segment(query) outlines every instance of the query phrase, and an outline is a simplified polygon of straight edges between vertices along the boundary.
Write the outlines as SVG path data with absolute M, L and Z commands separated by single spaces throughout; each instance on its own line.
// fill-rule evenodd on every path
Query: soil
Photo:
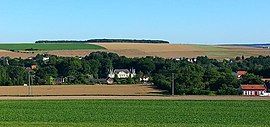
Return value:
M 162 93 L 163 92 L 157 89 L 156 90 L 154 86 L 146 85 L 44 85 L 40 86 L 30 86 L 32 87 L 24 86 L 1 86 L 0 89 L 0 96 L 26 96 L 30 94 L 36 96 L 42 96 L 47 95 L 51 96 L 58 95 L 63 96 L 67 95 L 69 96 L 73 95 L 77 96 L 88 95 L 161 95 Z

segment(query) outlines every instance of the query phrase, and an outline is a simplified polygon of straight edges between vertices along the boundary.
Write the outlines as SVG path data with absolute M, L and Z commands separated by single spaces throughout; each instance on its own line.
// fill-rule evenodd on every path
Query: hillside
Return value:
M 264 55 L 262 56 L 270 55 L 270 50 L 266 48 L 259 48 L 247 46 L 222 45 L 202 45 L 182 44 L 152 43 L 122 43 L 91 43 L 90 44 L 84 43 L 68 43 L 50 44 L 52 43 L 46 44 L 42 43 L 34 44 L 0 44 L 0 57 L 4 56 L 8 56 L 13 58 L 16 57 L 26 58 L 34 56 L 39 53 L 46 53 L 54 55 L 69 57 L 80 56 L 85 56 L 92 52 L 99 51 L 105 51 L 117 53 L 117 54 L 129 57 L 134 57 L 157 56 L 167 58 L 175 58 L 184 57 L 191 58 L 199 56 L 207 56 L 210 58 L 222 59 L 229 58 L 234 58 L 237 56 L 242 56 L 242 55 L 246 57 Z
M 244 46 L 229 46 L 207 45 L 193 45 L 183 44 L 185 45 L 179 44 L 134 44 L 112 43 L 114 44 L 108 43 L 101 43 L 103 44 L 96 43 L 96 44 L 106 48 L 108 51 L 117 53 L 120 55 L 131 57 L 155 56 L 156 56 L 168 58 L 172 58 L 187 57 L 207 56 L 210 58 L 222 59 L 229 58 L 234 58 L 237 56 L 241 56 L 243 55 L 247 57 L 253 56 L 266 55 L 270 55 L 270 50 L 268 49 L 257 48 Z
M 76 44 L 72 43 L 51 43 L 47 44 L 37 43 L 22 43 L 18 44 L 0 44 L 0 49 L 4 50 L 17 51 L 42 51 L 59 50 L 90 50 L 101 49 L 105 49 L 101 46 L 100 46 L 92 44 L 86 44 L 80 43 Z

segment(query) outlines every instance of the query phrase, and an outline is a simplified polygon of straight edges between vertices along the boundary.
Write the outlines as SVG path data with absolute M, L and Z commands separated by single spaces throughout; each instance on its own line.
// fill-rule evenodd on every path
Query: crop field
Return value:
M 27 43 L 23 44 L 22 43 L 20 44 L 0 44 L 0 49 L 5 50 L 25 51 L 28 50 L 39 51 L 43 51 L 60 50 L 91 50 L 106 49 L 101 46 L 96 45 L 92 44 L 81 44 L 83 43 L 75 44 L 70 43 L 64 44 L 37 44 L 33 43 L 31 44 Z
M 237 56 L 242 56 L 242 55 L 246 57 L 264 55 L 262 56 L 270 55 L 270 49 L 257 48 L 244 46 L 225 46 L 209 45 L 175 44 L 160 44 L 138 43 L 102 43 L 80 44 L 81 43 L 75 44 L 30 44 L 25 44 L 0 44 L 0 56 L 8 56 L 13 58 L 16 57 L 26 58 L 35 56 L 39 53 L 46 53 L 59 56 L 69 57 L 80 56 L 82 57 L 87 55 L 92 52 L 99 51 L 113 52 L 118 54 L 122 56 L 132 57 L 136 57 L 155 56 L 167 58 L 181 58 L 179 57 L 193 58 L 199 56 L 207 56 L 211 58 L 219 59 L 234 58 Z M 13 49 L 13 52 L 9 51 Z
M 195 127 L 200 126 L 251 126 L 249 127 L 258 126 L 270 126 L 270 120 L 268 112 L 270 103 L 269 101 L 183 101 L 153 100 L 47 100 L 43 101 L 37 100 L 28 100 L 24 101 L 12 100 L 5 101 L 0 101 L 0 126 L 34 126 L 32 127 L 41 126 L 94 126 L 92 127 L 101 126 L 127 126 L 131 127 L 144 126 L 166 127 L 193 126 Z
M 127 44 L 119 43 L 105 43 L 97 44 L 99 43 L 96 44 L 105 47 L 108 51 L 118 53 L 118 54 L 130 57 L 134 57 L 153 56 L 157 56 L 167 58 L 192 57 L 203 56 L 207 56 L 210 58 L 221 59 L 230 58 L 234 58 L 237 56 L 241 56 L 243 55 L 247 57 L 253 56 L 264 55 L 270 55 L 270 49 L 255 48 L 240 46 L 228 46 L 206 45 L 199 45 L 177 44 L 137 44 L 131 43 Z
M 35 56 L 38 54 L 42 54 L 45 53 L 53 55 L 68 57 L 83 56 L 85 56 L 91 53 L 91 52 L 100 51 L 106 51 L 106 49 L 104 47 L 93 44 L 81 44 L 83 43 L 75 44 L 71 44 L 73 43 L 67 44 L 43 44 L 25 43 L 22 43 L 18 44 L 0 44 L 0 57 L 22 58 L 34 57 Z

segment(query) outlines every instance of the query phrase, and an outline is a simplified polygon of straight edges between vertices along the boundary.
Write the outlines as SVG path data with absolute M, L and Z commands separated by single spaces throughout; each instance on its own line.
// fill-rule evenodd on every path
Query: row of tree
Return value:
M 94 84 L 97 79 L 107 78 L 110 69 L 129 69 L 133 68 L 136 69 L 137 75 L 134 79 L 126 81 L 117 80 L 117 82 L 130 83 L 134 83 L 139 82 L 139 78 L 143 76 L 149 76 L 152 83 L 162 89 L 170 91 L 172 79 L 171 75 L 174 74 L 176 91 L 177 94 L 238 94 L 240 84 L 251 83 L 263 83 L 260 76 L 265 77 L 269 77 L 270 65 L 270 56 L 265 57 L 261 56 L 257 57 L 252 57 L 242 60 L 227 60 L 219 61 L 214 59 L 210 59 L 206 57 L 197 57 L 196 61 L 190 62 L 187 58 L 177 59 L 168 59 L 157 57 L 128 58 L 123 56 L 119 56 L 115 53 L 99 52 L 94 52 L 82 58 L 72 57 L 64 57 L 50 56 L 48 62 L 43 60 L 44 55 L 38 55 L 32 59 L 23 59 L 17 58 L 13 59 L 9 58 L 0 58 L 0 85 L 19 85 L 28 83 L 28 72 L 33 76 L 33 82 L 35 85 L 52 84 L 52 79 L 63 78 L 69 79 L 65 82 L 68 84 Z M 238 80 L 233 73 L 238 70 L 247 70 L 249 73 Z M 31 65 L 37 65 L 37 68 L 29 72 L 24 68 L 31 67 Z
M 92 39 L 88 40 L 84 40 L 82 41 L 74 40 L 41 40 L 34 42 L 37 43 L 169 43 L 168 41 L 160 40 L 144 40 L 128 39 Z

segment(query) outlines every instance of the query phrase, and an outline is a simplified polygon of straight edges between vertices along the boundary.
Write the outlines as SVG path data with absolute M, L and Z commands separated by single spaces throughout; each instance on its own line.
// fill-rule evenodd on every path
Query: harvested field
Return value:
M 4 57 L 19 58 L 23 58 L 24 59 L 29 57 L 33 57 L 37 55 L 38 54 L 33 53 L 35 54 L 30 53 L 26 53 L 14 52 L 4 50 L 0 50 L 0 57 Z
M 41 43 L 22 43 L 18 44 L 0 44 L 0 49 L 5 50 L 25 51 L 42 51 L 59 50 L 90 50 L 105 49 L 101 46 L 95 45 L 94 44 L 76 43 L 51 43 L 47 44 Z
M 47 52 L 48 54 L 60 56 L 65 57 L 74 57 L 76 56 L 83 57 L 90 54 L 90 53 L 98 51 L 107 51 L 105 50 L 56 50 L 52 51 L 49 51 Z
M 46 53 L 59 56 L 68 57 L 73 57 L 78 56 L 82 57 L 87 55 L 92 52 L 99 51 L 106 51 L 106 49 L 100 46 L 92 44 L 93 45 L 85 44 L 42 44 L 24 43 L 26 44 L 21 43 L 19 44 L 0 44 L 0 57 L 22 58 L 24 59 L 35 56 L 38 54 L 42 54 Z
M 30 92 L 31 91 L 31 95 L 36 96 L 44 96 L 48 95 L 53 96 L 53 95 L 60 96 L 69 96 L 74 95 L 72 96 L 93 95 L 115 95 L 113 96 L 120 95 L 130 95 L 128 96 L 137 95 L 162 95 L 162 91 L 158 90 L 153 86 L 147 85 L 45 85 L 41 86 L 31 86 L 31 90 L 28 88 L 30 87 L 22 86 L 1 86 L 0 89 L 0 96 L 24 96 L 29 95 L 29 90 Z
M 222 59 L 227 58 L 234 58 L 237 56 L 241 56 L 243 55 L 247 57 L 251 56 L 266 55 L 270 55 L 270 50 L 268 49 L 254 48 L 241 46 L 225 46 L 203 45 L 198 45 L 166 44 L 144 44 L 138 43 L 140 44 L 130 43 L 98 43 L 96 44 L 105 47 L 108 51 L 117 53 L 120 55 L 131 57 L 155 56 L 169 58 L 188 57 L 207 56 L 210 58 Z
M 257 48 L 241 46 L 225 46 L 203 45 L 199 45 L 177 44 L 161 44 L 139 43 L 96 43 L 93 45 L 98 45 L 103 47 L 106 49 L 85 49 L 75 50 L 77 49 L 70 50 L 64 49 L 62 50 L 52 49 L 45 51 L 37 51 L 34 53 L 27 53 L 13 52 L 2 50 L 0 50 L 0 57 L 4 56 L 8 56 L 12 58 L 20 58 L 18 57 L 25 58 L 32 57 L 39 53 L 40 54 L 46 53 L 59 56 L 68 57 L 74 57 L 76 56 L 83 57 L 91 53 L 91 52 L 100 51 L 113 52 L 118 54 L 122 56 L 132 57 L 136 57 L 155 56 L 167 58 L 175 58 L 184 57 L 191 58 L 199 56 L 207 56 L 210 58 L 220 59 L 231 58 L 235 58 L 236 56 L 240 56 L 244 55 L 246 57 L 264 55 L 262 56 L 270 55 L 270 50 L 268 49 Z
M 83 57 L 90 54 L 91 52 L 102 51 L 108 51 L 106 50 L 60 50 L 46 51 L 42 51 L 33 53 L 29 53 L 13 52 L 4 50 L 0 50 L 0 57 L 6 57 L 17 58 L 21 58 L 25 59 L 27 58 L 36 56 L 38 54 L 44 54 L 44 53 L 58 56 L 67 57 L 74 57 L 78 56 L 79 57 Z

